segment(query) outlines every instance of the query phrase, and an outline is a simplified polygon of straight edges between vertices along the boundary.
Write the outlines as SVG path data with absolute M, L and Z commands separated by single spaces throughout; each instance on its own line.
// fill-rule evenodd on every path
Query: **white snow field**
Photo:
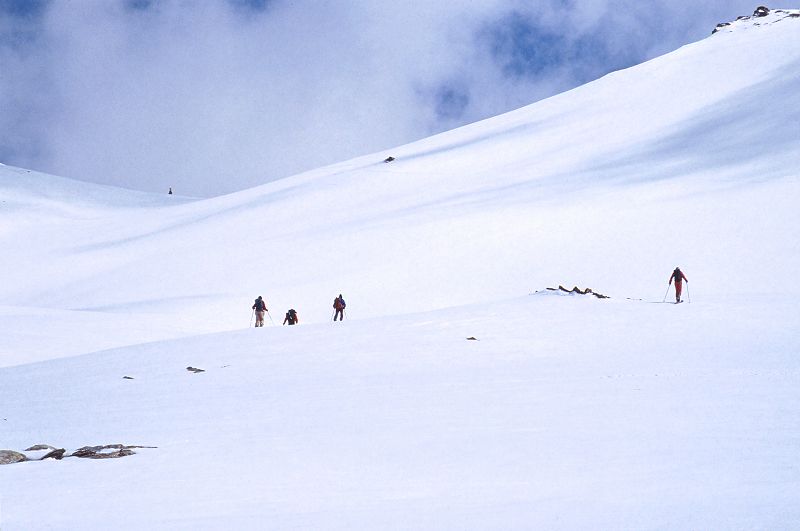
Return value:
M 102 187 L 0 165 L 0 450 L 23 451 L 39 442 L 66 449 L 118 443 L 153 447 L 123 458 L 28 461 L 0 466 L 0 529 L 799 529 L 800 523 L 800 290 L 796 277 L 800 265 L 800 9 L 740 21 L 699 42 L 525 108 L 424 140 L 226 196 L 203 200 Z M 276 323 L 249 329 L 250 306 L 257 295 L 264 295 Z M 683 304 L 676 305 L 666 280 L 678 264 L 690 280 Z M 332 300 L 341 292 L 349 304 L 344 323 L 331 323 Z M 545 290 L 556 285 L 590 287 L 611 299 Z M 279 326 L 290 306 L 299 312 L 300 326 Z

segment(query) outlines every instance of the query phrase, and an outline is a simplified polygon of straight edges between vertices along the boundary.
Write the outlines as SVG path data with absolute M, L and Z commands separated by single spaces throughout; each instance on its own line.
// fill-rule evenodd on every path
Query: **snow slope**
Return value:
M 658 304 L 538 295 L 503 302 L 396 318 L 221 333 L 3 370 L 3 443 L 21 450 L 38 441 L 73 449 L 86 444 L 126 443 L 159 446 L 121 460 L 98 462 L 74 459 L 9 465 L 1 469 L 4 529 L 258 529 L 493 528 L 677 529 L 792 528 L 800 520 L 798 456 L 798 340 L 782 316 L 794 302 Z M 188 373 L 186 366 L 205 368 L 205 373 Z
M 800 110 L 800 18 L 774 16 L 744 21 L 695 44 L 523 109 L 386 152 L 344 162 L 232 195 L 203 200 L 104 188 L 0 165 L 0 449 L 21 450 L 40 442 L 66 448 L 115 443 L 158 446 L 123 459 L 31 462 L 0 467 L 0 525 L 1 529 L 438 528 L 793 528 L 800 525 L 800 442 L 797 284 Z M 301 326 L 246 329 L 253 297 L 265 295 L 276 323 L 290 306 L 299 311 Z M 690 278 L 692 304 L 662 304 L 667 278 L 677 264 Z M 593 288 L 612 297 L 609 301 L 541 290 L 559 283 Z M 328 324 L 337 293 L 348 299 L 348 321 Z

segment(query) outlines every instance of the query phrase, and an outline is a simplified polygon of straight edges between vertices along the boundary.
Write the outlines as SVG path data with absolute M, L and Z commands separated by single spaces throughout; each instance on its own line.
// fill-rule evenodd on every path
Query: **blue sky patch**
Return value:
M 51 0 L 0 0 L 0 16 L 7 15 L 17 17 L 35 17 L 41 15 Z

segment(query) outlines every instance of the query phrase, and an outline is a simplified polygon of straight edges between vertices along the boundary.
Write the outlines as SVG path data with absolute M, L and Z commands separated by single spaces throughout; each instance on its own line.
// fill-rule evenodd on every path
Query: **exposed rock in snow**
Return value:
M 570 290 L 566 288 L 559 284 L 558 288 L 552 288 L 548 287 L 547 290 L 552 291 L 559 291 L 567 293 L 573 293 L 585 295 L 589 294 L 601 299 L 606 299 L 611 297 L 598 293 L 594 292 L 591 288 L 587 288 L 583 290 L 575 286 Z
M 725 27 L 729 26 L 732 24 L 728 22 L 723 22 L 725 23 L 719 23 L 712 32 L 712 34 L 716 33 Z
M 23 462 L 28 460 L 24 454 L 17 452 L 9 450 L 0 450 L 0 465 L 10 464 L 12 463 Z
M 56 448 L 52 446 L 45 444 L 38 444 L 25 449 L 26 452 L 40 451 L 43 450 L 56 450 Z
M 765 6 L 758 6 L 755 10 L 752 16 L 739 16 L 734 22 L 725 22 L 718 24 L 712 32 L 714 34 L 724 30 L 728 32 L 749 27 L 756 27 L 768 24 L 773 24 L 788 18 L 800 18 L 800 9 L 777 9 L 771 10 Z
M 44 444 L 37 444 L 25 450 L 25 453 L 18 452 L 10 450 L 0 450 L 0 465 L 29 461 L 42 461 L 48 459 L 53 459 L 60 460 L 66 457 L 74 457 L 94 459 L 103 459 L 116 458 L 134 455 L 133 449 L 144 448 L 156 448 L 149 446 L 128 445 L 116 444 L 93 446 L 85 446 L 80 448 L 69 454 L 66 454 L 66 449 L 62 448 L 58 449 L 52 446 Z
M 62 448 L 59 449 L 46 444 L 37 444 L 24 450 L 24 454 L 28 461 L 38 461 L 52 458 L 58 460 L 62 459 L 66 450 Z
M 60 460 L 63 458 L 66 450 L 62 448 L 60 449 L 54 449 L 44 455 L 40 460 L 44 460 L 52 458 L 53 459 Z
M 73 452 L 71 456 L 76 457 L 94 459 L 101 459 L 116 458 L 133 455 L 136 453 L 131 450 L 132 447 L 116 444 L 111 445 L 95 446 L 88 447 L 90 446 L 83 447 Z

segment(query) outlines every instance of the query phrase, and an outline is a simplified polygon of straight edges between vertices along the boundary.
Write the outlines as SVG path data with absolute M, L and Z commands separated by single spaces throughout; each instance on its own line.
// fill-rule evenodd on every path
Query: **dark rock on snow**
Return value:
M 0 450 L 0 465 L 10 464 L 15 463 L 27 461 L 27 457 L 23 454 L 15 451 L 7 450 Z
M 114 445 L 93 446 L 82 447 L 71 454 L 71 456 L 76 457 L 94 459 L 100 459 L 117 458 L 136 454 L 130 448 L 119 444 L 112 444 Z
M 732 25 L 728 22 L 724 22 L 724 23 L 717 24 L 717 25 L 713 31 L 712 30 L 712 34 L 713 34 L 719 31 L 723 28 Z
M 56 448 L 52 446 L 45 444 L 38 444 L 24 450 L 25 451 L 32 451 L 51 450 L 56 450 Z
M 598 293 L 594 292 L 591 288 L 587 288 L 584 290 L 582 290 L 576 286 L 575 286 L 570 290 L 566 288 L 559 284 L 558 288 L 552 288 L 548 287 L 547 290 L 552 291 L 557 291 L 559 290 L 568 293 L 574 293 L 584 295 L 592 295 L 598 298 L 602 299 L 606 299 L 611 297 Z
M 36 452 L 40 451 L 49 450 L 45 455 L 41 457 L 36 459 L 30 458 L 27 460 L 37 460 L 54 459 L 59 460 L 63 458 L 66 450 L 63 448 L 58 449 L 50 445 L 44 444 L 38 444 L 26 449 L 25 452 Z
M 83 447 L 70 454 L 70 456 L 84 458 L 99 459 L 117 458 L 136 454 L 132 449 L 147 448 L 157 448 L 150 446 L 133 445 L 111 444 L 110 445 L 90 446 Z
M 770 9 L 764 6 L 760 6 L 758 7 L 757 7 L 753 14 L 754 17 L 764 17 L 770 14 Z
M 196 373 L 205 372 L 205 370 L 189 366 L 185 369 L 188 371 Z
M 134 455 L 133 449 L 142 448 L 158 448 L 151 446 L 129 445 L 115 444 L 95 446 L 85 446 L 67 455 L 65 448 L 57 449 L 49 445 L 40 444 L 31 447 L 26 450 L 32 452 L 36 451 L 51 450 L 42 457 L 37 459 L 31 459 L 22 453 L 10 450 L 0 450 L 0 465 L 28 461 L 51 459 L 61 460 L 66 457 L 75 457 L 93 459 L 103 459 L 116 458 Z
M 64 456 L 66 450 L 62 448 L 63 449 L 54 449 L 39 459 L 40 460 L 51 459 L 61 460 Z

